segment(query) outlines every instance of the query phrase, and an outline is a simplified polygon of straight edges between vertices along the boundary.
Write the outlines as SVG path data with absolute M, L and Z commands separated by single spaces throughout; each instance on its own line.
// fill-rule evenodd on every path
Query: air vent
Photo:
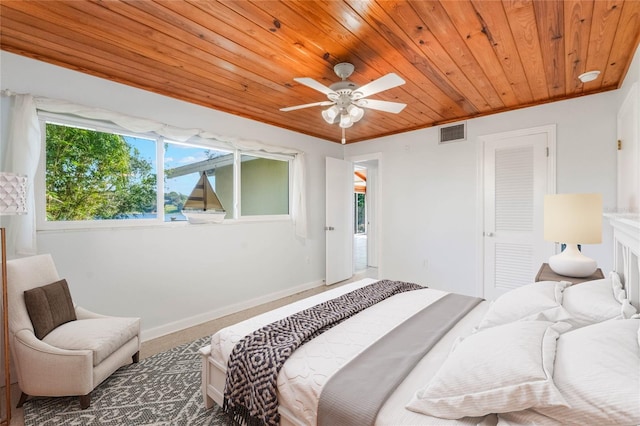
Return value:
M 462 141 L 466 140 L 466 123 L 463 123 L 440 128 L 440 139 L 439 143 L 445 143 Z

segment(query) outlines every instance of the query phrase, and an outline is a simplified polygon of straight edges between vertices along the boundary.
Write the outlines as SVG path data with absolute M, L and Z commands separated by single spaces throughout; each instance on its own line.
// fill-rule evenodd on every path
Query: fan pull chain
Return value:
M 344 145 L 346 143 L 345 128 L 342 128 L 342 136 L 341 143 Z

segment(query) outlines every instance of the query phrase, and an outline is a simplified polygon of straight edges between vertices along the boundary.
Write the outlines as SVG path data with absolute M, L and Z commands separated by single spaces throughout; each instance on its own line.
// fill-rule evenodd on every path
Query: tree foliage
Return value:
M 356 193 L 356 221 L 355 228 L 356 226 L 355 233 L 362 233 L 366 231 L 365 220 L 365 193 Z
M 174 191 L 172 191 L 164 195 L 165 201 L 165 213 L 171 213 L 181 211 L 184 205 L 188 198 L 188 196 Z
M 130 146 L 122 136 L 113 134 L 52 124 L 46 124 L 46 175 L 47 219 L 52 221 L 69 220 L 113 219 L 128 217 L 133 214 L 155 211 L 156 207 L 156 176 L 150 163 L 141 157 L 138 150 Z

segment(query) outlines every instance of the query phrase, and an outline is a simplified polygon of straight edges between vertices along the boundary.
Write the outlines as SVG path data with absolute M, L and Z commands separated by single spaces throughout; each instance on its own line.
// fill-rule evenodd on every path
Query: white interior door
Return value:
M 325 226 L 326 242 L 326 271 L 325 284 L 329 285 L 350 278 L 353 274 L 353 164 L 348 161 L 327 157 L 326 162 L 326 222 Z
M 491 301 L 511 289 L 532 283 L 538 269 L 553 253 L 553 244 L 545 242 L 543 238 L 543 205 L 545 193 L 554 192 L 555 185 L 553 165 L 549 154 L 555 152 L 555 126 L 544 127 L 481 137 L 484 148 L 483 162 L 484 170 L 484 226 L 483 239 L 484 261 L 484 297 Z

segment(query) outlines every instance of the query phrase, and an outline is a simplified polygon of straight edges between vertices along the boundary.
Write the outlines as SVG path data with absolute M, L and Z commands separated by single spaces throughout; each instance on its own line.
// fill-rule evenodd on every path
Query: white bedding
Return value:
M 280 410 L 283 417 L 283 424 L 306 425 L 315 425 L 319 395 L 324 384 L 338 369 L 368 346 L 407 318 L 445 295 L 443 291 L 428 289 L 424 291 L 402 293 L 377 304 L 329 330 L 296 350 L 281 370 L 277 380 L 279 396 Z M 489 304 L 483 301 L 457 324 L 430 352 L 418 365 L 413 372 L 394 392 L 379 413 L 376 425 L 444 425 L 477 424 L 484 419 L 447 420 L 434 418 L 406 410 L 404 407 L 418 388 L 434 374 L 443 362 L 457 337 L 470 334 L 474 326 L 478 324 Z M 226 328 L 212 336 L 211 357 L 221 365 L 225 365 L 234 345 L 244 336 L 264 325 L 376 281 L 372 279 L 364 279 L 317 295 L 266 313 Z
M 617 277 L 611 273 L 607 279 L 558 289 L 559 284 L 539 283 L 512 291 L 494 303 L 482 302 L 466 315 L 419 363 L 388 399 L 378 414 L 376 425 L 472 425 L 480 421 L 482 425 L 569 424 L 584 424 L 594 420 L 599 424 L 617 423 L 640 425 L 640 318 L 632 307 L 639 308 L 640 281 L 638 271 L 637 235 L 623 227 L 615 227 L 615 263 L 621 276 Z M 525 404 L 528 408 L 496 415 L 491 414 L 482 419 L 443 420 L 408 410 L 404 407 L 414 398 L 424 396 L 423 390 L 429 389 L 437 383 L 447 383 L 458 368 L 444 368 L 455 360 L 473 371 L 482 371 L 475 351 L 459 349 L 480 342 L 479 353 L 486 347 L 503 347 L 504 343 L 515 340 L 504 333 L 516 321 L 557 321 L 570 323 L 574 328 L 558 336 L 554 362 L 553 383 L 572 407 L 558 405 L 546 407 L 533 400 Z M 436 290 L 427 290 L 421 299 L 401 295 L 401 308 L 391 301 L 382 303 L 393 307 L 389 313 L 382 314 L 370 309 L 349 320 L 358 326 L 355 331 L 341 330 L 342 324 L 301 348 L 282 370 L 278 380 L 281 405 L 281 426 L 316 425 L 314 418 L 318 395 L 323 383 L 337 370 L 338 364 L 329 359 L 336 352 L 342 363 L 360 352 L 366 343 L 379 338 L 383 328 L 394 327 L 388 321 L 398 321 L 421 304 L 431 303 L 445 294 Z M 213 336 L 211 345 L 201 348 L 203 403 L 210 408 L 214 402 L 222 403 L 227 359 L 235 343 L 245 335 L 262 326 L 319 303 L 375 281 L 368 279 L 333 289 L 227 328 Z M 509 373 L 489 376 L 489 388 L 494 389 L 501 386 L 500 378 L 510 378 Z M 453 351 L 462 350 L 457 356 L 449 356 L 455 342 L 473 333 L 477 337 L 462 340 Z M 483 378 L 464 374 L 470 386 Z M 507 364 L 497 357 L 492 357 L 494 368 Z M 529 359 L 535 361 L 537 351 L 524 351 Z M 502 328 L 502 333 L 488 333 L 489 327 Z M 463 386 L 461 395 L 468 395 L 470 390 Z M 616 285 L 617 281 L 624 283 L 624 292 Z M 482 412 L 492 413 L 493 405 Z M 512 399 L 513 395 L 506 393 L 503 398 Z M 510 357 L 512 352 L 503 352 L 503 356 Z

